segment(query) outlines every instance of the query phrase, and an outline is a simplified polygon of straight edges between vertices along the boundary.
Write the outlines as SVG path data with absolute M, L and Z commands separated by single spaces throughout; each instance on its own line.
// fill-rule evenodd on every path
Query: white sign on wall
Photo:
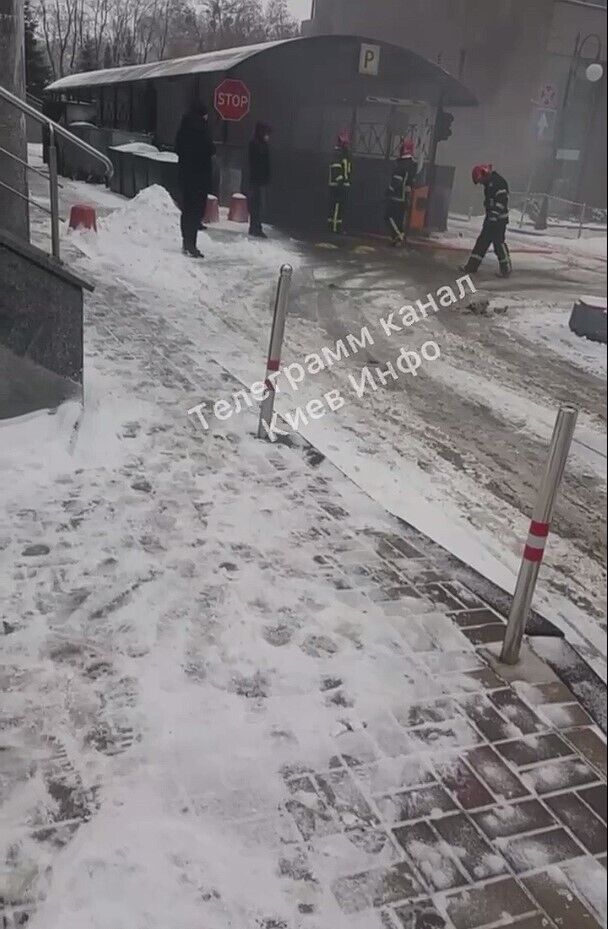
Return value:
M 381 50 L 379 45 L 368 44 L 362 43 L 360 51 L 359 66 L 359 74 L 377 76 L 379 71 L 380 53 Z
M 557 160 L 568 161 L 578 161 L 580 156 L 580 150 L 568 149 L 559 149 L 556 154 Z

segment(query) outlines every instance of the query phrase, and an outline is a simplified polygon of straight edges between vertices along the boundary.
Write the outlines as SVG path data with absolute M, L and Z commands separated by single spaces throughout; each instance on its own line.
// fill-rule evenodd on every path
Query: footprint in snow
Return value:
M 319 635 L 310 635 L 305 638 L 300 647 L 302 651 L 312 657 L 320 658 L 325 657 L 331 657 L 339 651 L 338 645 L 332 639 L 327 636 Z

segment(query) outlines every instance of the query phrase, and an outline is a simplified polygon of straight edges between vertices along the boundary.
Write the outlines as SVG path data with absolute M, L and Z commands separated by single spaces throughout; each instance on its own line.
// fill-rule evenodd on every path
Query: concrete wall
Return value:
M 77 382 L 82 382 L 83 358 L 83 304 L 82 289 L 77 278 L 62 268 L 53 268 L 51 258 L 28 243 L 17 240 L 0 230 L 0 279 L 2 283 L 0 290 L 0 344 L 16 356 L 24 357 L 59 376 Z
M 556 56 L 563 58 L 562 78 L 578 32 L 606 32 L 606 11 L 559 0 L 445 0 L 316 0 L 314 18 L 305 25 L 305 34 L 356 33 L 401 44 L 437 62 L 474 90 L 482 105 L 476 110 L 454 111 L 453 138 L 439 146 L 438 162 L 457 166 L 453 207 L 463 209 L 479 200 L 470 183 L 470 164 L 480 161 L 491 161 L 508 177 L 513 190 L 525 190 L 533 171 L 533 185 L 541 188 L 546 178 L 547 155 L 551 153 L 551 139 L 538 141 L 539 111 L 533 104 Z M 602 158 L 599 140 L 605 137 L 605 111 L 599 103 L 600 116 L 593 134 L 598 136 L 587 170 L 596 172 Z M 596 191 L 597 205 L 605 205 L 605 186 Z M 590 42 L 585 51 L 593 58 L 595 50 Z

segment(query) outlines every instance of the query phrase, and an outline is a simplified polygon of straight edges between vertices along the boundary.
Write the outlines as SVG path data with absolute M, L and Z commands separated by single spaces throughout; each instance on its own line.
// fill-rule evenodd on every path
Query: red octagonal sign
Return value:
M 240 79 L 225 79 L 215 88 L 214 103 L 215 108 L 224 121 L 240 121 L 249 113 L 251 101 L 251 94 L 248 88 Z

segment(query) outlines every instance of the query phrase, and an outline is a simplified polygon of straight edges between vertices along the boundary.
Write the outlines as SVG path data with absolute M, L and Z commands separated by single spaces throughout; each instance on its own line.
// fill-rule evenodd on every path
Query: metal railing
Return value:
M 48 173 L 50 209 L 48 209 L 18 190 L 1 181 L 0 185 L 22 199 L 49 214 L 51 218 L 51 250 L 54 258 L 60 262 L 59 209 L 59 192 L 56 137 L 59 136 L 84 151 L 104 165 L 106 178 L 110 180 L 113 174 L 113 165 L 109 158 L 62 126 L 41 113 L 34 107 L 4 88 L 0 85 L 0 98 L 18 109 L 23 113 L 44 126 L 48 132 Z M 1 152 L 42 177 L 48 176 L 4 148 L 0 148 Z
M 512 199 L 519 199 L 517 210 L 520 214 L 518 226 L 522 228 L 527 217 L 536 226 L 539 215 L 544 207 L 546 214 L 547 222 L 545 231 L 560 227 L 577 232 L 577 238 L 581 238 L 583 230 L 587 225 L 605 226 L 607 217 L 606 209 L 594 207 L 584 202 L 570 200 L 563 197 L 538 193 L 529 190 L 522 194 L 512 194 Z
M 608 209 L 592 206 L 583 202 L 569 200 L 552 194 L 548 199 L 547 211 L 548 223 L 545 232 L 556 234 L 571 232 L 580 239 L 585 229 L 600 232 L 605 231 L 608 218 Z M 511 190 L 509 196 L 511 212 L 520 216 L 516 221 L 518 229 L 522 229 L 525 225 L 534 227 L 544 201 L 548 195 L 531 191 L 522 192 Z M 478 204 L 469 206 L 467 218 L 482 214 Z

